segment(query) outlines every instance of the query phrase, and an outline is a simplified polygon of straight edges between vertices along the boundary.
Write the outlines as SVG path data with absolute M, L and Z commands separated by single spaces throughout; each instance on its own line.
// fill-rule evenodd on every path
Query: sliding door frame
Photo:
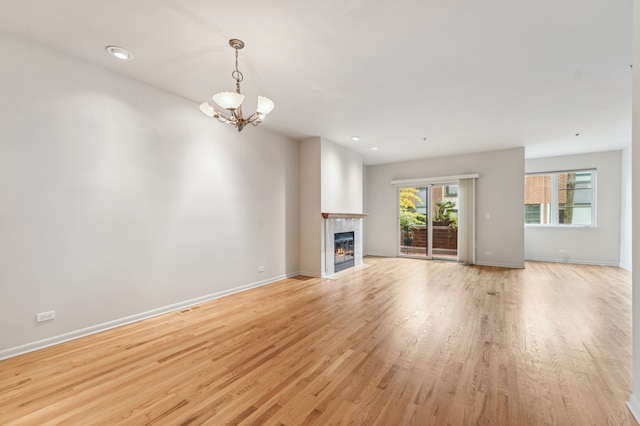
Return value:
M 416 188 L 420 187 L 429 187 L 428 196 L 428 209 L 432 210 L 431 201 L 431 186 L 436 185 L 456 184 L 460 187 L 460 180 L 469 179 L 473 179 L 473 193 L 475 193 L 475 179 L 479 178 L 479 174 L 467 174 L 465 175 L 459 175 L 428 178 L 393 180 L 390 183 L 396 187 L 396 199 L 395 203 L 396 209 L 396 257 L 404 257 L 424 259 L 432 259 L 432 224 L 431 211 L 429 211 L 427 221 L 427 233 L 428 237 L 427 250 L 428 256 L 417 256 L 405 255 L 401 253 L 401 245 L 400 240 L 401 236 L 400 227 L 400 189 L 410 187 Z M 457 261 L 465 263 L 475 263 L 475 196 L 474 194 L 472 205 L 470 206 L 471 210 L 471 232 L 468 236 L 471 240 L 469 246 L 472 252 L 471 259 L 467 259 L 467 255 L 463 256 L 464 261 L 460 259 L 460 248 L 458 245 L 457 254 Z

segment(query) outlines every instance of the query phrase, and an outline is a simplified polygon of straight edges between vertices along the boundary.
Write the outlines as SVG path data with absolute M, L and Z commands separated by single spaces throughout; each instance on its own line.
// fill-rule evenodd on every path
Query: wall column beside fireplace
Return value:
M 344 213 L 322 213 L 324 233 L 323 245 L 322 274 L 322 278 L 331 278 L 335 275 L 334 264 L 334 253 L 335 241 L 334 239 L 335 233 L 348 232 L 354 232 L 354 266 L 359 266 L 363 264 L 363 220 L 368 214 Z

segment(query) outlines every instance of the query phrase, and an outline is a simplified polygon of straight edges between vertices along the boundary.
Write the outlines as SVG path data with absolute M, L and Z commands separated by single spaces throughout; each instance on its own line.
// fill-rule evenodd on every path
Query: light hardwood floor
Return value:
M 341 272 L 335 281 L 298 277 L 0 362 L 0 424 L 125 424 L 129 425 L 232 424 L 298 424 L 539 425 L 579 425 L 636 424 L 625 405 L 631 387 L 631 274 L 618 268 L 528 262 L 525 271 L 417 260 L 368 257 L 364 268 Z

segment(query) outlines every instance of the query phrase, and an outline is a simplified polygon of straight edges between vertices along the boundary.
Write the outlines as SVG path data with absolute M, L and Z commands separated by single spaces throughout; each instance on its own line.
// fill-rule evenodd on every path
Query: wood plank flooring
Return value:
M 341 272 L 336 280 L 297 277 L 0 362 L 0 424 L 143 425 L 249 424 L 288 425 L 306 424 L 453 425 L 636 425 L 625 405 L 631 389 L 631 274 L 619 268 L 528 262 L 525 271 L 406 259 L 367 257 L 365 267 Z

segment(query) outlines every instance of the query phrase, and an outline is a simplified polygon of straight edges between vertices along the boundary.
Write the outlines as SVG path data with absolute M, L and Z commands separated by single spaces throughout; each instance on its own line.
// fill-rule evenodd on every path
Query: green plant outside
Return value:
M 402 234 L 404 238 L 411 238 L 414 236 L 413 231 L 421 225 L 426 225 L 426 215 L 420 213 L 403 210 L 401 208 L 400 215 L 400 227 Z
M 416 203 L 423 205 L 424 204 L 423 200 L 419 197 L 417 188 L 402 188 L 400 191 L 400 227 L 403 238 L 413 238 L 413 232 L 419 225 L 426 225 L 426 214 L 416 212 Z
M 456 207 L 456 203 L 451 201 L 447 201 L 443 200 L 434 204 L 436 208 L 434 219 L 435 222 L 447 222 L 450 229 L 455 229 L 458 227 L 458 220 L 457 216 L 453 214 Z

